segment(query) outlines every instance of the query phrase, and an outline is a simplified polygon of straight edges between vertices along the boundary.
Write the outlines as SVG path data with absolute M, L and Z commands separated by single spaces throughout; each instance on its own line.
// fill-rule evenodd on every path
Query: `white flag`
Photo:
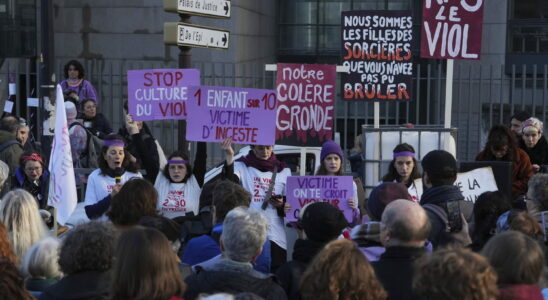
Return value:
M 75 178 L 67 122 L 62 88 L 57 84 L 55 112 L 55 121 L 54 138 L 49 163 L 50 177 L 48 201 L 48 205 L 57 208 L 57 222 L 62 225 L 69 219 L 77 204 L 77 196 Z

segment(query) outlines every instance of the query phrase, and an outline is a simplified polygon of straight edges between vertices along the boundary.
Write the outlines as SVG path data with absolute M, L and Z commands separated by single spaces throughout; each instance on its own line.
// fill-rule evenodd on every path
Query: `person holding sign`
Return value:
M 396 146 L 393 151 L 393 159 L 389 165 L 388 172 L 382 179 L 383 182 L 396 182 L 403 183 L 408 189 L 409 193 L 415 202 L 419 203 L 420 196 L 414 183 L 415 179 L 421 178 L 421 175 L 418 169 L 414 148 L 410 145 L 406 143 L 403 143 Z
M 336 142 L 332 141 L 326 141 L 322 146 L 320 157 L 321 162 L 319 167 L 315 175 L 338 176 L 342 176 L 342 164 L 344 156 L 343 152 L 341 148 Z M 349 205 L 354 211 L 354 219 L 350 226 L 358 224 L 360 220 L 358 206 L 358 192 L 357 186 L 355 182 L 353 182 L 353 193 L 351 198 L 347 199 Z
M 520 148 L 526 152 L 531 160 L 532 166 L 535 172 L 547 172 L 546 166 L 543 168 L 544 165 L 548 165 L 548 143 L 542 134 L 543 132 L 543 122 L 536 118 L 532 117 L 522 123 L 522 134 L 519 143 Z
M 194 169 L 190 164 L 188 156 L 180 151 L 176 151 L 169 156 L 167 163 L 162 172 L 158 173 L 154 186 L 158 192 L 158 210 L 162 215 L 171 219 L 185 215 L 191 212 L 198 216 L 199 206 L 199 200 L 206 170 L 207 148 L 205 142 L 198 142 L 196 156 L 194 163 Z
M 142 178 L 138 165 L 131 161 L 125 148 L 125 144 L 120 135 L 110 135 L 105 138 L 101 153 L 98 159 L 99 169 L 94 170 L 89 176 L 87 186 L 85 197 L 85 211 L 88 218 L 93 219 L 100 217 L 107 211 L 110 206 L 111 199 L 121 188 L 126 181 L 134 177 Z
M 532 166 L 529 158 L 526 152 L 518 148 L 514 136 L 507 127 L 500 125 L 496 125 L 491 128 L 488 136 L 488 140 L 483 151 L 480 152 L 476 157 L 476 161 L 512 161 L 512 198 L 515 199 L 523 195 L 527 192 L 527 184 L 530 177 L 534 175 Z
M 284 215 L 290 208 L 288 204 L 283 202 L 283 197 L 278 196 L 285 194 L 286 181 L 291 172 L 284 162 L 278 160 L 273 152 L 273 145 L 251 145 L 251 149 L 247 155 L 234 162 L 234 151 L 231 145 L 233 139 L 227 138 L 220 144 L 226 155 L 224 170 L 227 178 L 234 181 L 240 181 L 243 187 L 252 194 L 252 200 L 250 204 L 250 209 L 257 210 L 266 216 L 269 222 L 269 230 L 268 237 L 271 242 L 271 271 L 275 273 L 276 269 L 287 261 L 287 246 L 286 235 L 284 225 Z

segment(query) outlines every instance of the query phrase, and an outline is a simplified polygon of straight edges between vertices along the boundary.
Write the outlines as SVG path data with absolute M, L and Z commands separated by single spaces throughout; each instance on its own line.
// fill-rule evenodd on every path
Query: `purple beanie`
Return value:
M 335 142 L 331 140 L 330 141 L 326 141 L 322 146 L 320 157 L 320 161 L 323 161 L 325 157 L 329 155 L 330 154 L 336 154 L 340 156 L 341 160 L 342 160 L 344 156 L 341 147 Z

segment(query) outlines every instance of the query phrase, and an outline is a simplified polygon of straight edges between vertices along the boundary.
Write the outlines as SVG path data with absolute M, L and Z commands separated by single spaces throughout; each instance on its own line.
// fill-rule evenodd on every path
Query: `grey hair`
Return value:
M 200 300 L 234 300 L 235 298 L 235 296 L 230 294 L 224 293 L 215 293 L 217 294 L 213 294 L 205 296 L 205 295 L 198 298 Z
M 5 162 L 0 160 L 0 189 L 1 189 L 9 176 L 9 167 Z
M 21 268 L 25 274 L 35 279 L 44 279 L 59 278 L 63 276 L 59 266 L 58 262 L 60 242 L 56 239 L 51 237 L 47 237 L 34 244 L 27 252 L 23 260 Z
M 223 231 L 220 238 L 224 248 L 224 254 L 231 260 L 243 262 L 249 262 L 253 257 L 261 248 L 266 241 L 268 230 L 268 221 L 259 211 L 249 211 L 246 207 L 239 207 L 232 209 L 226 216 L 223 225 Z
M 47 228 L 39 212 L 38 206 L 34 197 L 26 191 L 21 189 L 15 189 L 5 195 L 0 203 L 0 220 L 7 228 L 11 244 L 15 253 L 20 261 L 24 256 L 27 251 L 34 243 L 47 236 Z
M 530 196 L 531 200 L 538 204 L 541 211 L 548 210 L 548 174 L 539 173 L 530 178 L 528 185 L 528 190 L 529 188 L 528 196 Z

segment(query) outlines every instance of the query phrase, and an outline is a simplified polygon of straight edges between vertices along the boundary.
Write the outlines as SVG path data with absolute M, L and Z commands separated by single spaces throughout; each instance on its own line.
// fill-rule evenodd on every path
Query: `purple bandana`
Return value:
M 188 160 L 168 160 L 168 162 L 166 163 L 171 164 L 188 164 Z
M 393 153 L 393 158 L 404 156 L 409 156 L 414 158 L 415 157 L 415 153 L 408 151 L 402 151 L 404 152 Z
M 124 147 L 125 145 L 124 141 L 116 139 L 112 139 L 114 140 L 104 140 L 104 146 L 108 147 L 115 146 Z

